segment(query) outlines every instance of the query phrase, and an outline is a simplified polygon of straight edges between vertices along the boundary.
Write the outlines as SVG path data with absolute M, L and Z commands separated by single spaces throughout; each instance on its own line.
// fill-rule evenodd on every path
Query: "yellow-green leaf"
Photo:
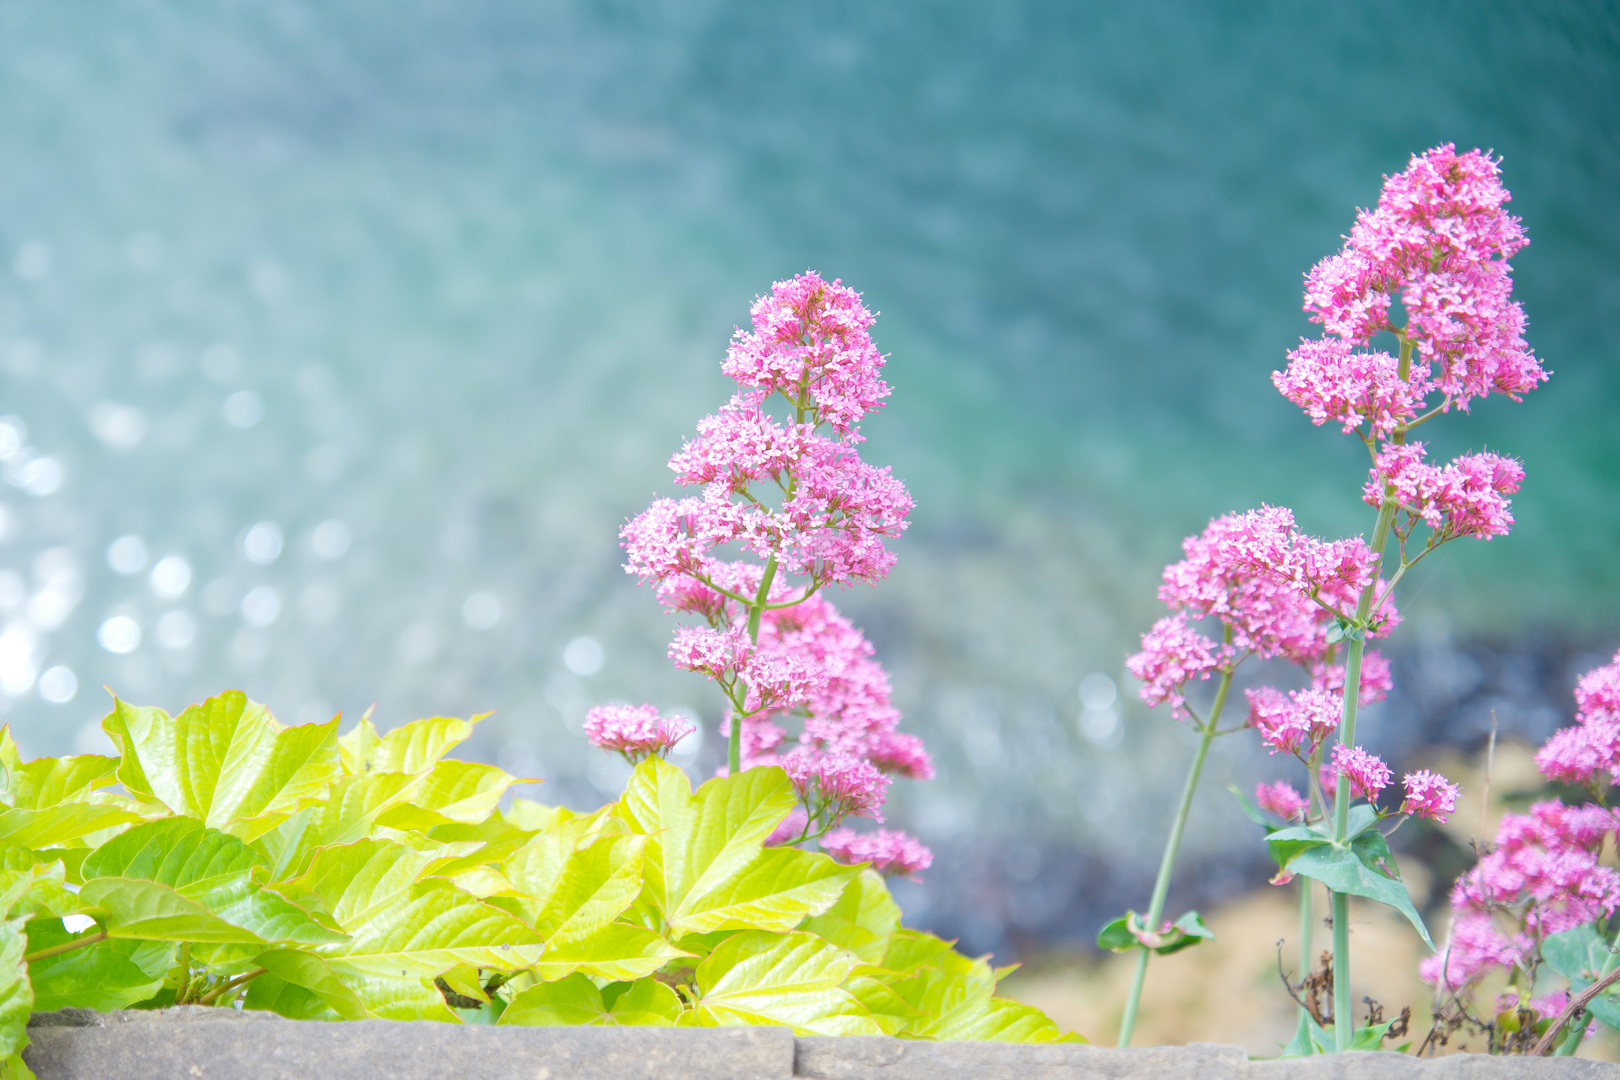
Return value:
M 87 802 L 68 802 L 38 810 L 10 809 L 0 812 L 0 842 L 32 849 L 46 848 L 72 842 L 105 830 L 141 820 L 138 816 L 116 806 Z
M 497 1023 L 504 1025 L 547 1026 L 584 1025 L 671 1026 L 682 1010 L 681 1002 L 671 988 L 651 978 L 640 979 L 627 986 L 612 987 L 617 991 L 610 1004 L 605 1003 L 605 995 L 583 974 L 574 974 L 556 981 L 538 983 L 523 990 L 510 1002 Z
M 255 961 L 256 965 L 285 983 L 306 989 L 341 1018 L 350 1020 L 366 1018 L 368 1014 L 364 1005 L 354 991 L 342 981 L 323 958 L 302 950 L 272 950 L 260 954 Z
M 18 1053 L 27 1045 L 26 1025 L 34 1004 L 34 996 L 26 965 L 23 961 L 27 942 L 24 919 L 0 920 L 0 1058 Z
M 343 770 L 351 776 L 375 772 L 418 773 L 427 771 L 440 761 L 448 751 L 467 739 L 482 716 L 476 716 L 469 720 L 446 717 L 435 717 L 416 720 L 380 735 L 367 718 L 363 718 L 354 730 L 338 740 Z
M 570 829 L 540 837 L 507 860 L 502 868 L 513 887 L 534 905 L 533 926 L 547 939 L 581 938 L 614 921 L 634 900 L 642 887 L 642 853 L 647 837 L 636 835 L 603 836 L 578 851 L 570 850 Z
M 228 691 L 171 717 L 160 709 L 130 706 L 118 699 L 102 726 L 123 752 L 117 777 L 131 794 L 251 840 L 276 827 L 299 810 L 323 800 L 332 781 L 340 775 L 335 733 L 337 722 L 286 728 L 276 723 L 265 708 L 236 691 Z
M 786 1025 L 799 1034 L 882 1034 L 882 1030 L 860 1002 L 842 985 L 857 964 L 856 958 L 809 933 L 776 934 L 745 930 L 722 942 L 697 969 L 695 977 L 700 996 L 695 1009 L 680 1016 L 682 1026 Z
M 614 922 L 582 938 L 556 939 L 547 942 L 545 951 L 532 968 L 541 979 L 559 979 L 573 971 L 618 981 L 632 980 L 652 974 L 672 960 L 693 955 L 677 948 L 650 929 Z
M 439 878 L 417 879 L 425 857 L 389 841 L 370 840 L 316 850 L 310 869 L 297 882 L 317 894 L 340 927 L 353 937 L 346 942 L 317 946 L 312 950 L 338 966 L 387 978 L 430 979 L 455 966 L 466 963 L 485 969 L 516 971 L 534 964 L 542 950 L 541 938 L 528 926 Z

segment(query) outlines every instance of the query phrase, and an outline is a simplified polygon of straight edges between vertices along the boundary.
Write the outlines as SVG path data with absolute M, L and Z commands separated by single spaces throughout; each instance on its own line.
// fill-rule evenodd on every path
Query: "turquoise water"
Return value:
M 1426 641 L 1555 627 L 1596 641 L 1620 628 L 1620 382 L 1611 329 L 1620 301 L 1620 21 L 1607 5 L 1338 5 L 816 4 L 224 3 L 198 8 L 20 2 L 0 7 L 0 412 L 21 419 L 29 448 L 7 461 L 0 706 L 32 753 L 96 747 L 103 685 L 171 708 L 233 684 L 293 721 L 376 706 L 379 722 L 494 709 L 471 751 L 547 781 L 540 796 L 590 804 L 619 779 L 576 734 L 585 702 L 625 697 L 692 710 L 711 733 L 694 766 L 712 761 L 717 698 L 662 659 L 669 625 L 617 567 L 616 526 L 669 486 L 663 461 L 726 392 L 717 361 L 755 293 L 806 265 L 865 290 L 895 389 L 865 453 L 910 482 L 919 506 L 889 582 L 842 596 L 894 672 L 900 704 L 940 757 L 941 780 L 896 795 L 894 818 L 943 850 L 972 838 L 1041 834 L 1132 867 L 1147 860 L 1134 819 L 1156 822 L 1186 750 L 1168 722 L 1133 705 L 1120 661 L 1153 616 L 1157 570 L 1211 514 L 1280 501 L 1324 533 L 1365 529 L 1357 456 L 1274 393 L 1268 375 L 1303 333 L 1299 282 L 1412 152 L 1443 141 L 1494 148 L 1534 243 L 1515 262 L 1532 342 L 1556 376 L 1521 405 L 1494 401 L 1434 426 L 1442 451 L 1484 446 L 1523 457 L 1529 473 L 1513 537 L 1445 551 L 1405 601 Z M 1268 769 L 1251 745 L 1220 750 L 1211 787 Z M 1078 687 L 1093 672 L 1122 682 L 1121 700 L 1084 720 Z M 1191 839 L 1219 847 L 1233 833 L 1231 815 L 1212 794 Z M 181 556 L 191 580 L 174 596 L 153 592 L 151 566 Z M 109 544 L 127 535 L 126 569 L 109 565 Z

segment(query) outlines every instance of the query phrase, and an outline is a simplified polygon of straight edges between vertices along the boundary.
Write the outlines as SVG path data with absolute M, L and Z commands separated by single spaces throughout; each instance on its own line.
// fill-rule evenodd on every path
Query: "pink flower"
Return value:
M 1363 655 L 1358 696 L 1358 703 L 1363 706 L 1384 700 L 1393 686 L 1389 661 L 1377 650 L 1367 649 Z M 1330 665 L 1315 663 L 1310 666 L 1313 688 L 1332 692 L 1342 697 L 1346 668 L 1341 664 Z
M 1536 765 L 1549 779 L 1577 785 L 1591 785 L 1620 780 L 1620 652 L 1612 663 L 1593 669 L 1581 678 L 1574 693 L 1578 706 L 1576 726 L 1561 729 L 1549 738 L 1536 756 Z
M 1428 818 L 1444 823 L 1454 810 L 1460 787 L 1447 781 L 1444 777 L 1429 770 L 1406 774 L 1403 781 L 1406 798 L 1399 812 L 1419 817 Z
M 1392 781 L 1392 772 L 1382 760 L 1359 747 L 1352 748 L 1339 743 L 1334 748 L 1330 759 L 1333 773 L 1350 777 L 1352 795 L 1373 799 Z
M 829 827 L 849 816 L 866 816 L 882 822 L 881 810 L 891 779 L 867 761 L 843 755 L 826 755 L 807 747 L 800 747 L 782 756 L 781 763 L 809 811 L 811 819 Z
M 1436 532 L 1439 542 L 1463 536 L 1486 539 L 1509 532 L 1513 523 L 1508 496 L 1518 491 L 1525 473 L 1517 460 L 1490 453 L 1463 455 L 1442 468 L 1423 463 L 1424 444 L 1420 442 L 1388 447 L 1379 454 L 1364 489 L 1364 502 L 1377 507 L 1390 496 L 1412 517 L 1421 519 Z
M 1515 398 L 1547 378 L 1523 340 L 1523 310 L 1511 300 L 1510 257 L 1527 243 L 1518 220 L 1502 211 L 1509 196 L 1500 183 L 1497 162 L 1476 150 L 1459 156 L 1450 144 L 1414 157 L 1405 173 L 1387 179 L 1376 210 L 1362 211 L 1342 251 L 1318 264 L 1308 275 L 1304 306 L 1329 332 L 1352 344 L 1364 344 L 1377 332 L 1394 329 L 1388 318 L 1392 295 L 1398 291 L 1409 320 L 1404 332 L 1414 342 L 1413 379 L 1421 391 L 1431 384 L 1447 396 L 1447 403 L 1466 408 L 1470 399 L 1496 392 Z
M 837 860 L 849 864 L 870 863 L 873 869 L 884 875 L 912 877 L 929 867 L 933 860 L 932 852 L 916 840 L 902 832 L 879 829 L 869 833 L 858 833 L 848 828 L 841 828 L 830 833 L 819 842 L 823 851 Z
M 759 387 L 767 395 L 779 393 L 797 405 L 803 386 L 818 417 L 846 436 L 866 413 L 880 406 L 890 388 L 876 376 L 884 362 L 867 332 L 875 317 L 861 304 L 860 294 L 836 281 L 829 284 L 812 271 L 774 284 L 771 296 L 756 299 L 751 311 L 753 331 L 737 331 L 722 370 L 744 387 Z
M 1554 801 L 1533 804 L 1528 815 L 1506 814 L 1500 823 L 1495 843 L 1474 868 L 1458 880 L 1452 889 L 1453 925 L 1447 965 L 1443 972 L 1437 957 L 1422 965 L 1423 977 L 1432 982 L 1444 976 L 1448 987 L 1460 988 L 1494 966 L 1506 967 L 1528 961 L 1544 937 L 1610 916 L 1620 904 L 1620 873 L 1598 862 L 1605 840 L 1620 822 L 1616 812 L 1597 805 L 1573 807 Z M 1496 925 L 1504 917 L 1520 928 L 1510 936 Z
M 1189 715 L 1181 689 L 1194 677 L 1206 680 L 1228 659 L 1228 650 L 1190 627 L 1184 613 L 1158 620 L 1142 638 L 1142 651 L 1126 659 L 1126 666 L 1132 675 L 1143 683 L 1139 694 L 1150 707 L 1168 701 L 1175 719 L 1184 719 Z
M 1325 617 L 1321 608 L 1242 554 L 1242 542 L 1251 529 L 1251 515 L 1230 514 L 1212 520 L 1199 536 L 1186 538 L 1182 546 L 1187 558 L 1166 567 L 1158 596 L 1174 611 L 1184 611 L 1198 618 L 1216 617 L 1231 631 L 1232 649 L 1265 658 L 1282 655 L 1301 663 L 1322 650 L 1325 637 Z
M 1450 933 L 1440 952 L 1420 961 L 1419 974 L 1427 982 L 1441 984 L 1444 990 L 1454 991 L 1463 988 L 1494 967 L 1510 968 L 1526 953 L 1529 943 L 1521 934 L 1511 938 L 1499 929 L 1489 913 L 1481 910 L 1466 909 L 1454 912 Z
M 764 841 L 764 846 L 778 846 L 797 842 L 800 837 L 804 835 L 809 819 L 803 805 L 795 806 L 792 810 Z
M 618 752 L 633 764 L 654 755 L 663 756 L 680 740 L 696 729 L 692 724 L 678 718 L 663 718 L 653 706 L 608 705 L 591 708 L 587 713 L 584 726 L 588 739 L 593 745 Z
M 1290 352 L 1287 372 L 1272 372 L 1273 383 L 1284 396 L 1303 409 L 1317 426 L 1332 421 L 1340 424 L 1345 435 L 1357 430 L 1364 424 L 1369 425 L 1369 434 L 1388 439 L 1398 425 L 1414 418 L 1423 401 L 1427 386 L 1400 379 L 1397 359 L 1383 352 L 1355 352 L 1350 341 L 1332 337 L 1302 341 L 1299 348 Z
M 1274 754 L 1281 751 L 1308 758 L 1323 741 L 1338 728 L 1342 707 L 1342 695 L 1318 689 L 1294 690 L 1285 695 L 1272 687 L 1260 687 L 1244 691 L 1250 704 L 1249 725 L 1255 727 Z
M 1375 579 L 1379 560 L 1360 536 L 1328 543 L 1296 531 L 1292 512 L 1286 508 L 1265 506 L 1259 510 L 1240 515 L 1220 544 L 1229 563 L 1269 576 L 1338 614 L 1347 616 L 1353 611 L 1363 589 Z M 1398 623 L 1398 616 L 1386 597 L 1383 608 L 1374 613 L 1376 628 L 1368 636 L 1384 636 Z
M 883 772 L 892 773 L 911 779 L 925 780 L 934 778 L 935 773 L 931 759 L 924 748 L 922 738 L 912 734 L 889 732 L 876 735 L 871 738 L 868 751 L 868 759 Z
M 1256 802 L 1258 806 L 1288 821 L 1303 821 L 1309 808 L 1309 801 L 1290 785 L 1281 780 L 1269 785 L 1262 783 L 1257 785 L 1255 793 Z

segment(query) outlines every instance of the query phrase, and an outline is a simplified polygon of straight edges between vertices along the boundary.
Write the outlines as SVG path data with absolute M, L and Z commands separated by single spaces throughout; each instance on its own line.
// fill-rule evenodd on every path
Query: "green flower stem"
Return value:
M 31 953 L 22 958 L 27 963 L 51 957 L 95 944 L 107 938 L 108 934 L 104 931 L 73 939 L 67 942 Z
M 1179 807 L 1162 858 L 1144 925 L 1148 932 L 1156 932 L 1162 920 L 1164 906 L 1183 830 L 1208 750 L 1216 732 L 1216 728 L 1232 679 L 1232 673 L 1229 669 L 1222 675 L 1208 721 L 1202 726 L 1202 736 L 1186 780 Z M 1121 1023 L 1118 1043 L 1120 1047 L 1128 1046 L 1133 1032 L 1151 950 L 1145 945 L 1140 945 L 1137 963 Z
M 1299 977 L 1303 980 L 1312 969 L 1313 963 L 1314 903 L 1311 889 L 1312 879 L 1299 875 L 1300 904 Z M 1307 1009 L 1302 1005 L 1300 1009 L 1300 1031 L 1308 1031 L 1308 1026 L 1312 1019 Z
M 1365 646 L 1365 632 L 1379 588 L 1382 558 L 1399 505 L 1394 496 L 1393 485 L 1387 484 L 1369 549 L 1380 558 L 1379 570 L 1365 588 L 1359 598 L 1355 614 L 1356 632 L 1347 650 L 1339 742 L 1347 747 L 1354 746 L 1362 663 Z M 1332 893 L 1334 960 L 1334 998 L 1335 1048 L 1341 1052 L 1348 1050 L 1353 1040 L 1354 1024 L 1351 1002 L 1348 933 L 1348 895 Z M 1337 784 L 1334 805 L 1334 842 L 1341 847 L 1346 841 L 1351 795 L 1350 784 L 1342 780 Z M 1409 373 L 1411 342 L 1402 334 L 1399 368 L 1403 381 Z M 1394 434 L 1394 442 L 1404 442 L 1404 428 Z
M 747 627 L 750 640 L 757 643 L 762 615 L 767 606 L 767 600 L 777 569 L 777 561 L 774 553 L 767 560 L 755 599 L 750 605 Z M 728 765 L 729 775 L 737 775 L 740 771 L 740 746 L 742 701 L 738 701 L 736 710 L 732 719 L 728 741 Z
M 256 978 L 266 973 L 266 969 L 259 968 L 223 983 L 197 999 L 197 1005 L 211 1005 L 221 997 L 226 994 L 237 989 Z

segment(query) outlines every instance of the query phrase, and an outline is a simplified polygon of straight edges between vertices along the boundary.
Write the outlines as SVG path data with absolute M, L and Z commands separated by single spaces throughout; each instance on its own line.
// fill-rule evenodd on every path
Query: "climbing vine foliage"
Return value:
M 0 728 L 0 1075 L 27 1075 L 20 1057 L 30 1013 L 72 1007 L 105 1010 L 191 1004 L 267 1010 L 301 1020 L 385 1019 L 532 1025 L 787 1026 L 798 1032 L 1041 1042 L 1067 1038 L 1038 1010 L 993 996 L 999 972 L 928 934 L 907 929 L 880 876 L 817 853 L 763 843 L 797 803 L 793 786 L 781 768 L 755 768 L 693 788 L 685 773 L 656 756 L 638 765 L 619 801 L 585 814 L 506 795 L 517 779 L 495 767 L 444 756 L 471 734 L 478 719 L 425 718 L 381 734 L 366 720 L 340 738 L 337 723 L 282 726 L 266 709 L 232 690 L 174 715 L 117 701 L 102 725 L 120 753 L 23 760 L 7 729 Z

